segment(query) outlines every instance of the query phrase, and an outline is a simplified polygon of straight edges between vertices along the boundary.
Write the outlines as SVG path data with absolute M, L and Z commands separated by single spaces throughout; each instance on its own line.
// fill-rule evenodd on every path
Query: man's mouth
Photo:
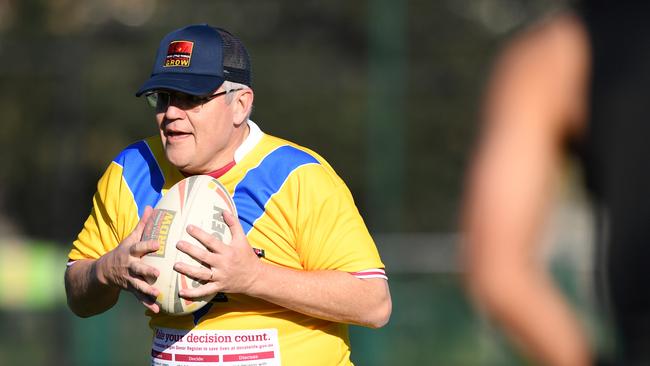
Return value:
M 164 132 L 167 139 L 176 139 L 185 137 L 191 135 L 191 133 L 185 132 L 183 131 L 171 130 L 168 129 Z
M 167 140 L 167 142 L 171 142 L 178 141 L 182 140 L 192 135 L 192 134 L 188 132 L 173 130 L 168 130 L 170 129 L 166 130 L 165 131 L 165 137 Z

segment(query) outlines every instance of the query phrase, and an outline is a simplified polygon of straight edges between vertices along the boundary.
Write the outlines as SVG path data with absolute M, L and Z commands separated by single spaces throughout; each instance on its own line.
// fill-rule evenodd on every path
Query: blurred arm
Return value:
M 483 116 L 484 130 L 469 178 L 465 201 L 463 227 L 466 238 L 464 257 L 469 287 L 481 306 L 529 356 L 545 365 L 590 365 L 590 356 L 587 337 L 539 259 L 540 231 L 548 210 L 566 138 L 570 135 L 579 133 L 585 118 L 585 87 L 589 61 L 587 38 L 576 17 L 560 16 L 521 36 L 508 46 L 498 61 L 489 87 Z

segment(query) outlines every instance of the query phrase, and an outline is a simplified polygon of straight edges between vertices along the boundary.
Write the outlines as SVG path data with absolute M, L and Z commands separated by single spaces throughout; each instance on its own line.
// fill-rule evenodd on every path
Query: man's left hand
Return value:
M 200 262 L 206 266 L 194 266 L 178 261 L 174 266 L 174 270 L 204 284 L 198 288 L 180 289 L 179 296 L 191 300 L 220 292 L 246 294 L 254 283 L 263 265 L 248 242 L 238 219 L 228 212 L 224 211 L 224 220 L 231 231 L 232 239 L 230 244 L 226 244 L 197 226 L 189 225 L 186 230 L 193 237 L 203 244 L 206 248 L 201 248 L 184 241 L 180 241 L 176 244 L 178 249 Z

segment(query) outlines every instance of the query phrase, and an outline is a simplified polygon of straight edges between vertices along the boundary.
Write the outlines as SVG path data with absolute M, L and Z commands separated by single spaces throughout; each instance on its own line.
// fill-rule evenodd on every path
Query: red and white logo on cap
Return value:
M 193 42 L 189 41 L 174 41 L 169 44 L 166 58 L 164 63 L 164 67 L 189 67 L 191 59 L 193 47 Z

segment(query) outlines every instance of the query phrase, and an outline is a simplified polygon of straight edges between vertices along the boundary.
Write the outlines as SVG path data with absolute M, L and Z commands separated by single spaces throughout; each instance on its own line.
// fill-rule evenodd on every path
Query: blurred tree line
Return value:
M 449 0 L 287 1 L 273 0 L 225 1 L 135 0 L 0 0 L 0 84 L 1 131 L 0 151 L 0 236 L 13 234 L 52 239 L 67 245 L 76 236 L 89 212 L 96 181 L 112 158 L 127 144 L 156 132 L 151 110 L 133 94 L 149 75 L 158 43 L 165 33 L 190 23 L 205 23 L 224 27 L 242 39 L 252 56 L 255 99 L 253 118 L 265 131 L 311 148 L 323 155 L 347 182 L 372 232 L 419 232 L 454 231 L 464 170 L 477 128 L 475 122 L 481 90 L 498 44 L 511 32 L 543 13 L 563 5 L 561 0 Z M 384 135 L 373 134 L 380 119 Z M 382 170 L 377 176 L 368 170 L 372 167 Z

